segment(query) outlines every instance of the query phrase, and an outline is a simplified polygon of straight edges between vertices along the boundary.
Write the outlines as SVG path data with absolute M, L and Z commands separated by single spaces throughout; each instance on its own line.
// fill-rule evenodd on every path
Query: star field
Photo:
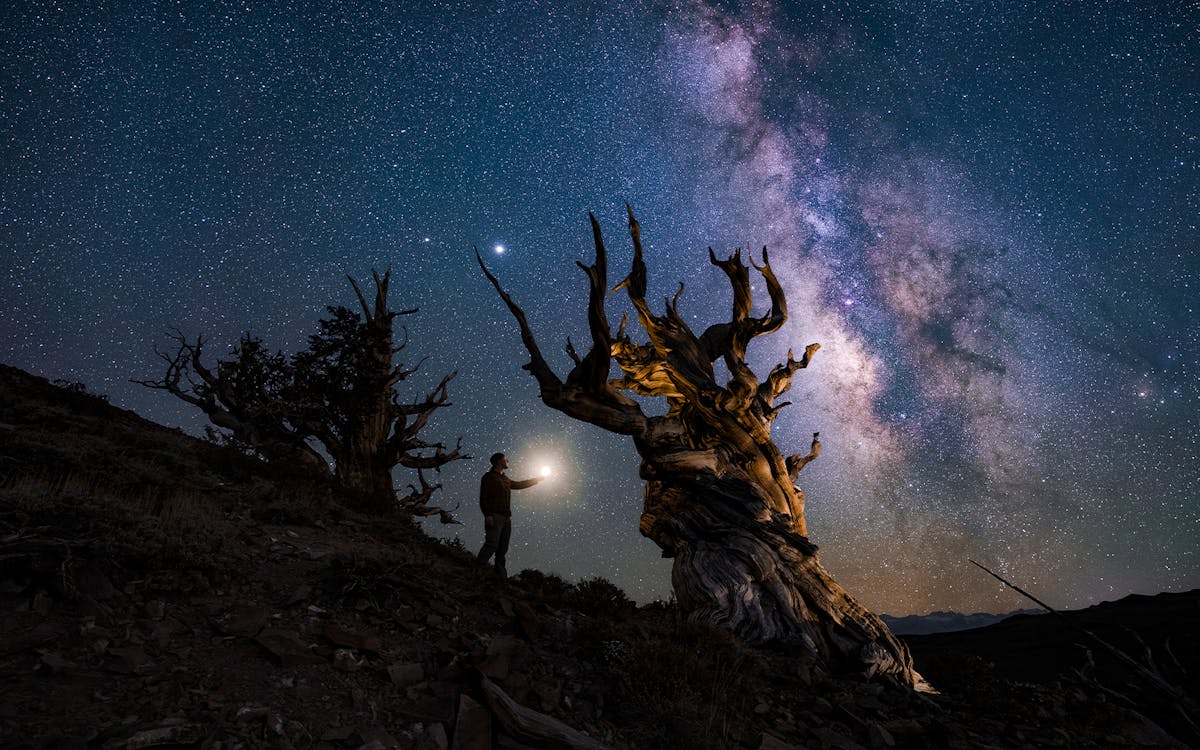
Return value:
M 392 266 L 394 307 L 411 307 L 409 361 L 428 355 L 413 394 L 454 369 L 450 407 L 437 415 L 430 436 L 463 443 L 476 460 L 446 467 L 442 503 L 458 506 L 466 526 L 432 530 L 482 542 L 476 485 L 492 451 L 507 451 L 518 479 L 553 465 L 551 480 L 516 495 L 510 566 L 610 578 L 642 602 L 669 594 L 669 563 L 636 531 L 642 496 L 633 444 L 542 407 L 513 322 L 474 264 L 474 246 L 525 310 L 551 363 L 566 374 L 565 338 L 586 342 L 585 282 L 573 261 L 590 258 L 589 210 L 602 222 L 615 281 L 631 260 L 622 204 L 631 203 L 643 228 L 654 300 L 687 283 L 680 308 L 697 330 L 728 315 L 729 288 L 705 251 L 766 247 L 789 296 L 790 323 L 751 346 L 750 363 L 761 376 L 791 348 L 822 342 L 812 366 L 799 374 L 773 434 L 785 453 L 803 448 L 819 429 L 825 450 L 801 475 L 812 535 L 833 575 L 868 607 L 897 614 L 943 609 L 1005 611 L 1025 604 L 967 563 L 971 556 L 1059 607 L 1200 585 L 1200 328 L 1198 11 L 1192 3 L 894 3 L 640 2 L 341 3 L 329 10 L 237 3 L 19 3 L 0 19 L 0 359 L 48 377 L 80 382 L 151 419 L 199 433 L 204 420 L 166 395 L 127 382 L 159 374 L 153 348 L 169 325 L 208 338 L 216 355 L 249 329 L 286 352 L 300 348 L 327 305 L 354 302 L 346 277 Z M 626 308 L 612 296 L 611 319 Z

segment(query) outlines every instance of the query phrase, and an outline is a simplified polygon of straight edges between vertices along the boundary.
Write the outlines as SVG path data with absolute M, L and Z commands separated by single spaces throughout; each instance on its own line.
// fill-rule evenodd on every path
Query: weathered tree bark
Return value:
M 817 434 L 808 453 L 784 456 L 771 439 L 770 426 L 783 405 L 774 402 L 790 388 L 794 373 L 807 366 L 820 345 L 810 343 L 799 360 L 790 355 L 760 382 L 745 362 L 746 347 L 754 337 L 777 331 L 787 319 L 786 298 L 763 249 L 763 266 L 755 266 L 764 279 L 772 306 L 762 317 L 752 317 L 749 272 L 738 252 L 723 261 L 710 252 L 710 261 L 727 275 L 733 290 L 732 317 L 696 336 L 677 312 L 682 285 L 661 316 L 653 314 L 645 300 L 647 274 L 637 221 L 628 211 L 634 254 L 631 273 L 613 289 L 625 288 L 649 342 L 636 345 L 625 332 L 625 320 L 613 335 L 603 306 L 608 284 L 606 252 L 598 223 L 591 216 L 596 258 L 592 265 L 578 264 L 589 277 L 588 319 L 593 346 L 582 359 L 568 340 L 567 352 L 575 364 L 564 382 L 545 362 L 523 312 L 477 256 L 480 266 L 516 319 L 531 360 L 525 367 L 538 380 L 542 402 L 572 417 L 631 437 L 642 459 L 640 474 L 646 482 L 640 530 L 674 560 L 672 580 L 679 605 L 693 617 L 717 624 L 753 643 L 794 643 L 825 665 L 890 675 L 911 686 L 917 679 L 907 650 L 878 617 L 860 605 L 834 581 L 819 562 L 816 546 L 807 539 L 803 494 L 794 483 L 800 470 L 821 452 Z M 667 399 L 668 414 L 649 418 L 624 391 Z M 731 376 L 724 385 L 718 385 L 712 364 L 720 358 Z M 609 379 L 614 360 L 623 376 Z

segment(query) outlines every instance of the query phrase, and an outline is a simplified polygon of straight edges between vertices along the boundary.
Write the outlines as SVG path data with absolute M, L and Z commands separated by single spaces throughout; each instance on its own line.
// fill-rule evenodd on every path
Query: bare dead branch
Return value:
M 497 279 L 486 267 L 477 249 L 476 258 L 482 270 L 518 323 L 523 343 L 532 360 L 522 367 L 533 374 L 540 387 L 540 397 L 545 404 L 570 416 L 622 434 L 640 434 L 646 429 L 646 418 L 636 403 L 613 388 L 607 380 L 611 351 L 607 324 L 603 311 L 604 265 L 603 243 L 596 234 L 597 263 L 591 267 L 583 266 L 589 277 L 589 323 L 594 336 L 600 336 L 599 342 L 594 339 L 590 351 L 573 370 L 566 383 L 559 379 L 544 360 L 523 310 L 502 287 Z
M 790 389 L 793 376 L 796 371 L 807 367 L 813 356 L 820 348 L 820 343 L 812 343 L 806 347 L 802 357 L 799 361 L 793 360 L 793 352 L 789 349 L 786 363 L 776 365 L 766 379 L 758 389 L 758 396 L 766 406 L 770 406 L 777 398 Z
M 564 348 L 565 352 L 576 366 L 580 365 L 582 361 L 575 348 L 569 336 Z
M 537 344 L 524 312 L 503 289 L 498 280 L 486 267 L 477 248 L 475 254 L 480 267 L 518 323 L 523 343 L 532 360 L 524 366 L 537 380 L 543 392 L 556 390 L 562 387 L 562 382 L 545 361 Z
M 388 385 L 392 386 L 406 379 L 416 373 L 428 359 L 428 357 L 423 357 L 414 365 L 410 368 L 404 369 L 402 364 L 393 369 L 388 381 Z M 399 352 L 399 349 L 393 349 L 393 353 Z
M 397 461 L 401 466 L 417 469 L 437 469 L 452 461 L 471 458 L 462 452 L 461 438 L 459 438 L 454 449 L 448 452 L 441 443 L 415 445 L 411 447 L 410 451 L 400 454 Z M 413 450 L 427 449 L 432 447 L 435 452 L 431 455 L 427 455 L 411 452 Z
M 821 449 L 821 444 L 819 438 L 819 433 L 814 433 L 809 454 L 803 455 L 798 453 L 790 456 L 786 459 L 787 471 L 793 482 L 797 480 L 799 472 L 810 462 L 819 456 Z

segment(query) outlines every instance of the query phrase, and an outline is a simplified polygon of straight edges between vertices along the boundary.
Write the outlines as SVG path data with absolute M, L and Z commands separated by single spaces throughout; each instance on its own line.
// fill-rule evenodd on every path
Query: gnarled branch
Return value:
M 577 361 L 564 383 L 545 362 L 530 328 L 525 314 L 485 265 L 476 248 L 476 258 L 481 268 L 519 325 L 522 341 L 531 358 L 523 368 L 530 372 L 539 383 L 541 400 L 547 405 L 570 416 L 620 434 L 637 435 L 645 432 L 647 420 L 637 403 L 618 391 L 608 380 L 612 351 L 612 341 L 603 305 L 606 282 L 606 253 L 598 225 L 593 216 L 592 221 L 596 260 L 592 266 L 581 265 L 589 278 L 589 326 L 593 341 L 587 355 Z
M 786 460 L 787 471 L 793 482 L 797 480 L 799 472 L 810 462 L 819 456 L 821 449 L 821 445 L 818 432 L 813 434 L 813 439 L 810 447 L 810 451 L 806 456 L 798 453 L 788 456 Z

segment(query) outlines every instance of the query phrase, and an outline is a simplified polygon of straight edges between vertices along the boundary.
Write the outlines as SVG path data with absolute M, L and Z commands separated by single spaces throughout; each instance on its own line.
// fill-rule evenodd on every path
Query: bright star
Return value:
M 503 254 L 505 251 L 505 247 L 501 244 L 497 244 L 494 248 L 495 254 Z

